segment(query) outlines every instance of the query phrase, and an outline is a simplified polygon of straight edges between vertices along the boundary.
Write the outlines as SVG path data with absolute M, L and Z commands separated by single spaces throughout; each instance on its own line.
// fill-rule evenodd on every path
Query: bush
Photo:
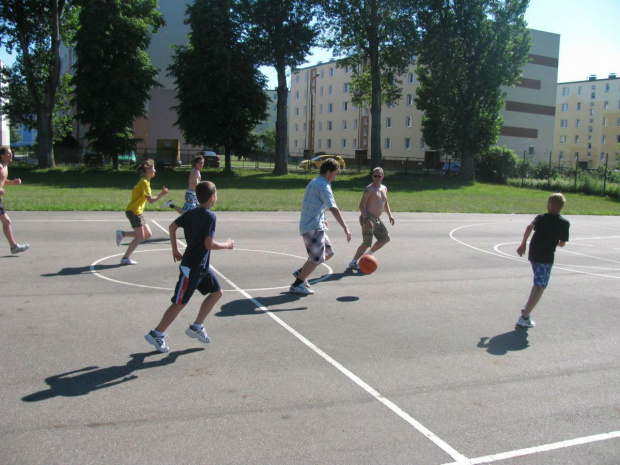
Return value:
M 513 151 L 503 146 L 501 147 L 495 146 L 490 148 L 486 151 L 475 155 L 474 160 L 477 172 L 477 178 L 482 181 L 504 183 L 506 182 L 507 178 L 517 175 L 516 166 L 517 168 L 518 157 Z

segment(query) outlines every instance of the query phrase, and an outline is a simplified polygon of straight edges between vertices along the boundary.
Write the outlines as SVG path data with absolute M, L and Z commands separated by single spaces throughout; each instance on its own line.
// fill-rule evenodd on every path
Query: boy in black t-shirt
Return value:
M 518 319 L 517 326 L 527 328 L 535 327 L 535 322 L 528 317 L 540 299 L 548 283 L 554 260 L 554 254 L 557 246 L 563 247 L 569 239 L 569 231 L 570 225 L 569 221 L 562 217 L 560 213 L 566 201 L 564 194 L 556 193 L 548 197 L 547 209 L 548 213 L 537 215 L 533 221 L 526 228 L 522 242 L 516 251 L 520 257 L 525 253 L 527 240 L 533 230 L 534 235 L 530 244 L 528 259 L 531 264 L 534 274 L 534 283 L 527 302 L 521 311 L 522 315 Z
M 223 294 L 218 278 L 209 267 L 210 250 L 233 249 L 235 243 L 230 237 L 224 244 L 214 241 L 216 222 L 216 217 L 210 210 L 217 201 L 217 195 L 216 186 L 209 181 L 199 182 L 195 189 L 199 204 L 197 208 L 187 211 L 170 224 L 169 229 L 174 262 L 181 261 L 179 279 L 175 288 L 175 293 L 171 300 L 172 304 L 166 311 L 157 327 L 145 335 L 145 339 L 159 351 L 164 353 L 170 351 L 163 338 L 168 335 L 163 333 L 175 319 L 188 302 L 196 289 L 207 296 L 202 303 L 195 321 L 186 331 L 187 335 L 204 343 L 210 342 L 203 325 L 205 319 Z M 180 227 L 184 229 L 187 246 L 184 255 L 179 252 L 177 241 L 177 231 Z

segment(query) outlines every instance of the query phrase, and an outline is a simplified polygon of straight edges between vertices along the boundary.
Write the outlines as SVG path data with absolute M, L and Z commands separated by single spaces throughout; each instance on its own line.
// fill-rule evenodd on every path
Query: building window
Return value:
M 328 106 L 328 113 L 332 113 L 333 111 L 333 103 L 329 103 Z
M 322 141 L 320 138 L 318 141 L 318 148 L 321 149 L 322 147 Z
M 559 160 L 562 160 L 564 157 L 564 153 L 565 152 L 561 151 L 559 153 Z
M 345 149 L 347 148 L 347 144 L 346 139 L 342 139 L 341 142 L 341 148 Z
M 561 126 L 562 128 L 566 128 L 567 126 L 567 119 L 562 119 L 561 122 Z
M 323 96 L 324 94 L 324 90 L 322 86 L 319 89 L 319 96 Z
M 411 138 L 405 138 L 404 141 L 404 149 L 406 150 L 410 150 L 412 149 Z
M 318 131 L 322 131 L 322 122 L 318 122 Z
M 358 128 L 358 120 L 356 119 L 354 119 L 353 124 L 353 128 L 356 129 Z M 619 120 L 620 122 L 620 119 Z
M 296 81 L 294 82 L 299 83 L 300 79 L 300 77 L 298 73 L 296 76 Z
M 609 103 L 610 102 L 606 101 L 604 103 L 604 110 L 608 110 L 609 108 Z
M 406 104 L 409 106 L 413 105 L 414 101 L 414 98 L 412 94 L 407 94 L 406 100 Z
M 602 123 L 603 127 L 607 127 L 607 118 L 603 118 Z
M 330 68 L 329 69 L 329 76 L 334 76 L 334 68 L 332 67 Z
M 331 149 L 331 139 L 327 139 L 326 142 L 326 147 L 327 149 Z
M 406 127 L 412 127 L 412 123 L 413 119 L 412 116 L 406 116 L 406 120 L 405 123 Z
M 577 119 L 576 122 L 576 126 L 578 129 L 581 125 L 581 123 L 579 119 Z
M 604 152 L 601 152 L 600 155 L 600 160 L 602 163 L 605 159 L 605 157 Z
M 299 97 L 299 91 L 296 91 L 295 96 L 295 97 L 298 101 Z
M 569 95 L 569 88 L 567 87 L 563 87 L 562 90 L 562 96 L 566 96 Z
M 610 90 L 610 84 L 608 83 L 606 84 L 605 85 L 605 91 L 607 94 Z
M 273 100 L 276 101 L 277 101 L 277 96 L 278 98 L 277 93 L 276 93 L 274 94 L 273 95 Z
M 350 72 L 350 66 L 346 66 L 344 69 L 345 74 L 349 74 Z
M 307 127 L 306 123 L 303 123 L 303 131 L 306 132 L 307 128 Z
M 353 148 L 356 149 L 357 149 L 357 139 L 353 139 Z
M 298 141 L 296 140 L 294 140 L 294 148 L 298 148 Z
M 595 92 L 591 92 L 591 99 L 595 99 L 596 98 L 596 94 Z
M 298 132 L 298 125 L 296 122 L 294 125 L 294 132 Z
M 617 126 L 620 127 L 620 118 L 618 118 L 617 121 Z
M 328 87 L 328 95 L 332 95 L 333 93 L 333 87 L 334 86 L 330 85 Z
M 579 137 L 580 136 L 576 135 L 574 137 L 574 142 L 575 144 L 578 143 Z
M 324 69 L 321 69 L 320 73 L 320 77 L 323 78 L 324 78 Z
M 328 121 L 327 124 L 327 130 L 330 131 L 332 130 L 332 121 Z
M 578 86 L 578 95 L 581 95 L 582 93 L 582 86 Z
M 602 144 L 606 144 L 606 135 L 602 135 L 602 139 L 601 142 Z
M 560 135 L 559 142 L 562 143 L 566 143 L 566 135 Z
M 295 107 L 295 115 L 298 116 L 299 114 L 299 108 L 297 107 Z
M 343 91 L 344 93 L 348 93 L 349 91 L 349 83 L 344 83 L 343 86 Z
M 389 138 L 385 138 L 385 149 L 391 149 L 391 139 Z
M 368 135 L 368 129 L 366 125 L 363 130 L 363 135 L 366 136 Z
M 346 120 L 342 120 L 342 130 L 347 130 L 347 122 Z
M 409 73 L 408 76 L 408 83 L 411 84 L 415 83 L 415 77 L 414 73 Z
M 385 126 L 387 128 L 391 128 L 392 126 L 392 118 L 390 117 L 386 117 L 386 121 Z
M 344 101 L 342 104 L 342 110 L 344 111 L 348 111 L 348 103 L 350 102 Z
M 561 106 L 561 111 L 563 112 L 567 112 L 568 110 L 568 103 L 563 103 Z
M 577 110 L 581 110 L 581 102 L 578 102 L 577 105 Z
M 423 138 L 420 139 L 420 143 L 419 147 L 420 149 L 424 149 L 425 147 L 425 142 Z

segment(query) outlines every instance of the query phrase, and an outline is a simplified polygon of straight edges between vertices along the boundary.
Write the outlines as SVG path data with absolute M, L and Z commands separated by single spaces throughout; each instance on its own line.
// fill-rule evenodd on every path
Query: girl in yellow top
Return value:
M 135 265 L 138 263 L 130 258 L 131 255 L 142 241 L 152 237 L 152 233 L 149 227 L 144 220 L 143 213 L 146 202 L 152 203 L 156 202 L 162 197 L 168 193 L 168 189 L 164 186 L 158 196 L 153 197 L 151 191 L 150 180 L 154 177 L 156 172 L 153 159 L 148 159 L 140 164 L 135 171 L 142 176 L 133 190 L 131 200 L 127 206 L 125 212 L 134 231 L 127 231 L 117 230 L 116 235 L 117 246 L 119 246 L 123 237 L 134 237 L 121 261 L 121 265 Z

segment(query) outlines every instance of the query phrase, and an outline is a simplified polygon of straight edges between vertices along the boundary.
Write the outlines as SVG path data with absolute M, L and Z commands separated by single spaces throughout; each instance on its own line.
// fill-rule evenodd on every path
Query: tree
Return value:
M 190 25 L 188 45 L 176 47 L 172 62 L 168 69 L 175 82 L 178 104 L 174 109 L 177 113 L 177 122 L 187 142 L 197 146 L 223 146 L 225 153 L 225 171 L 232 172 L 230 155 L 233 150 L 239 155 L 247 153 L 255 147 L 256 139 L 252 135 L 253 128 L 266 118 L 267 98 L 263 90 L 266 83 L 265 77 L 259 72 L 256 59 L 241 40 L 243 28 L 236 3 L 232 0 L 196 0 L 187 10 L 185 23 Z
M 317 24 L 311 24 L 315 10 L 315 0 L 241 0 L 247 31 L 247 42 L 261 65 L 272 66 L 276 69 L 278 81 L 276 109 L 277 113 L 276 126 L 276 140 L 274 174 L 284 175 L 288 173 L 288 143 L 287 110 L 288 92 L 286 72 L 287 67 L 293 69 L 306 62 L 305 58 L 312 46 L 316 45 L 316 39 L 319 33 Z
M 38 132 L 38 144 L 37 155 L 42 166 L 54 166 L 52 123 L 57 90 L 60 78 L 60 40 L 68 40 L 75 27 L 75 13 L 71 0 L 0 0 L 0 45 L 5 46 L 9 52 L 16 51 L 18 56 L 12 68 L 2 75 L 9 82 L 9 94 L 20 99 L 19 103 L 15 103 L 14 110 L 19 109 L 25 113 L 15 113 L 10 110 L 6 112 L 14 124 L 23 123 L 30 127 L 36 125 Z
M 20 134 L 16 126 L 12 124 L 9 124 L 9 138 L 11 142 L 11 145 L 15 145 L 19 143 L 22 139 Z
M 484 151 L 476 153 L 474 158 L 476 167 L 479 174 L 480 180 L 501 183 L 505 183 L 508 177 L 513 177 L 518 174 L 517 169 L 518 157 L 513 150 L 509 149 L 505 146 L 493 146 Z
M 335 56 L 345 56 L 341 62 L 341 66 L 351 66 L 353 70 L 352 86 L 354 98 L 353 103 L 358 106 L 367 105 L 370 101 L 371 127 L 371 168 L 382 166 L 381 143 L 381 107 L 383 103 L 392 103 L 400 99 L 402 94 L 400 76 L 406 72 L 416 48 L 417 39 L 416 30 L 417 0 L 319 0 L 325 15 L 322 21 L 325 29 L 325 46 L 333 47 Z
M 530 36 L 523 18 L 529 0 L 422 0 L 423 7 L 419 14 L 419 24 L 422 30 L 420 50 L 417 60 L 418 89 L 415 101 L 417 108 L 425 113 L 422 122 L 422 129 L 425 141 L 434 149 L 441 149 L 461 159 L 461 176 L 467 180 L 474 180 L 474 155 L 496 142 L 503 121 L 500 114 L 506 95 L 500 86 L 512 86 L 519 82 L 522 70 L 527 62 L 530 46 Z
M 145 105 L 149 98 L 150 90 L 161 85 L 156 81 L 157 71 L 151 64 L 147 51 L 152 35 L 165 24 L 162 15 L 157 10 L 158 0 L 82 0 L 82 6 L 79 16 L 79 29 L 76 35 L 76 60 L 74 77 L 75 93 L 74 102 L 77 108 L 77 118 L 90 126 L 85 135 L 94 151 L 112 156 L 115 170 L 119 168 L 118 155 L 135 149 L 139 140 L 134 138 L 132 127 L 135 119 L 145 115 Z

